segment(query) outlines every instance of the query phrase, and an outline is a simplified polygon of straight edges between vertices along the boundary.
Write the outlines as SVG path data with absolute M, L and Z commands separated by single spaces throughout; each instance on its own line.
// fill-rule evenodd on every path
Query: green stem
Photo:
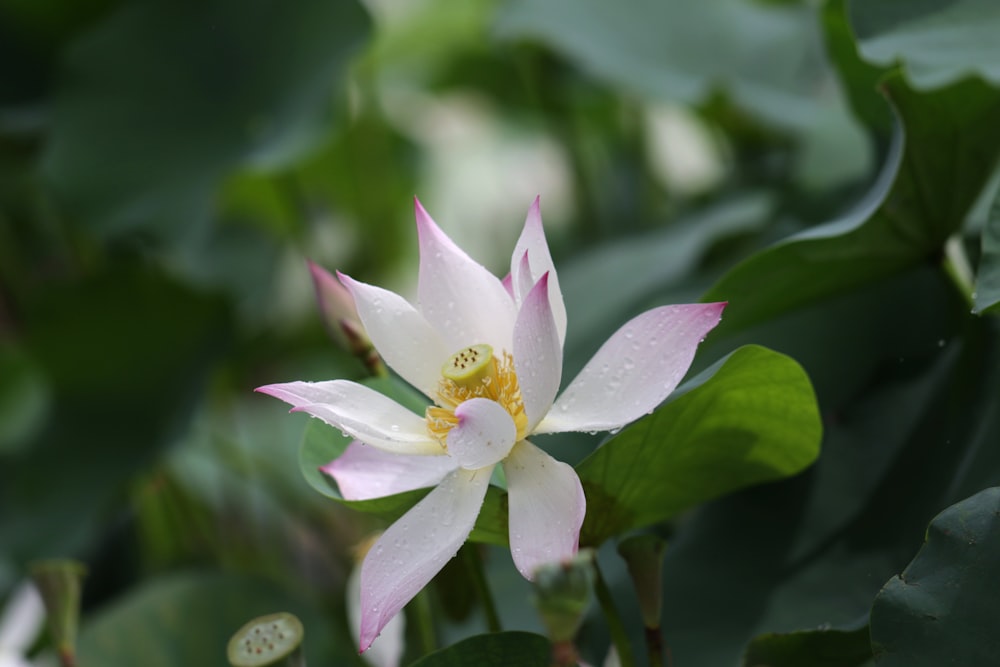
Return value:
M 974 289 L 974 274 L 959 235 L 954 235 L 948 239 L 945 245 L 945 254 L 943 262 L 945 270 L 970 308 L 974 307 L 973 293 Z
M 428 590 L 425 588 L 418 593 L 414 599 L 414 610 L 417 622 L 422 651 L 424 655 L 431 653 L 437 649 L 436 637 L 433 625 L 433 620 Z
M 604 578 L 596 558 L 593 561 L 595 576 L 594 586 L 596 595 L 606 620 L 613 643 L 617 651 L 621 667 L 635 667 L 635 661 L 625 627 L 619 615 L 610 591 Z
M 500 632 L 502 628 L 493 597 L 486 578 L 481 554 L 477 546 L 471 543 L 462 548 L 466 565 L 473 582 L 473 585 L 482 605 L 485 618 L 489 632 Z
M 661 632 L 659 627 L 653 628 L 645 627 L 644 632 L 650 667 L 663 667 L 664 645 Z

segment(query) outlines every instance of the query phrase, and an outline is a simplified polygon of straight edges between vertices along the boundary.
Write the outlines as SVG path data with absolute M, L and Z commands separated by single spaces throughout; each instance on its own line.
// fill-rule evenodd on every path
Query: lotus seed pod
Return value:
M 227 658 L 232 667 L 305 667 L 305 661 L 300 649 L 304 636 L 303 626 L 297 617 L 287 612 L 281 612 L 253 619 L 238 630 L 230 639 L 227 649 Z

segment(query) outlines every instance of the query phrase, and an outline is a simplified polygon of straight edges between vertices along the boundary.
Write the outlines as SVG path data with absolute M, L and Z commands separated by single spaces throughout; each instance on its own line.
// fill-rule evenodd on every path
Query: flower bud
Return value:
M 316 293 L 317 302 L 329 335 L 339 346 L 361 359 L 372 373 L 378 375 L 384 372 L 381 361 L 370 340 L 357 312 L 354 300 L 349 291 L 330 273 L 312 261 L 307 260 Z
M 595 576 L 593 565 L 594 552 L 586 548 L 570 559 L 560 562 L 544 564 L 535 570 L 533 583 L 535 592 L 534 603 L 548 631 L 549 637 L 554 644 L 570 642 L 578 630 L 589 604 Z
M 636 591 L 645 628 L 659 628 L 662 604 L 662 593 L 661 589 L 663 556 L 666 548 L 666 542 L 660 537 L 650 534 L 630 536 L 618 545 L 618 552 L 625 561 Z
M 82 580 L 86 573 L 86 567 L 78 561 L 67 559 L 55 559 L 32 562 L 29 566 L 31 577 L 42 598 L 47 614 L 49 632 L 63 665 L 70 666 L 76 664 L 76 642 L 79 619 Z

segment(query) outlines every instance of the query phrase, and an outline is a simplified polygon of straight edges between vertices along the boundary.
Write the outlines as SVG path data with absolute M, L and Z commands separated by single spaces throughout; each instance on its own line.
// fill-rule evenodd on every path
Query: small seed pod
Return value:
M 305 667 L 305 662 L 302 657 L 300 647 L 304 637 L 304 629 L 298 618 L 287 611 L 254 618 L 238 630 L 229 641 L 227 649 L 227 658 L 232 667 Z

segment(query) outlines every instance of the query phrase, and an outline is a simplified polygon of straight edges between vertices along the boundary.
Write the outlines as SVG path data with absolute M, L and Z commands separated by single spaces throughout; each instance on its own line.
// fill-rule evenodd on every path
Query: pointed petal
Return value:
M 674 390 L 689 368 L 699 343 L 719 321 L 726 303 L 710 303 L 666 306 L 647 311 L 625 324 L 606 342 L 562 394 L 536 429 L 536 433 L 615 430 L 650 412 Z
M 444 451 L 438 442 L 429 435 L 424 418 L 416 415 L 382 394 L 362 385 L 343 380 L 320 382 L 294 382 L 258 387 L 256 391 L 270 395 L 294 406 L 293 411 L 305 412 L 324 421 L 366 444 L 394 453 L 422 455 L 443 455 Z
M 580 531 L 586 510 L 586 502 L 581 483 L 572 467 L 555 459 L 526 440 L 518 443 L 503 464 L 508 486 L 509 510 L 509 532 L 511 551 L 516 567 L 525 578 L 531 580 L 535 569 L 543 563 L 567 559 L 577 552 Z
M 491 472 L 489 468 L 476 471 L 459 469 L 446 476 L 441 484 L 392 525 L 370 550 L 362 565 L 362 617 L 360 637 L 360 650 L 366 650 L 382 629 L 441 569 L 457 552 L 473 528 L 488 487 Z
M 399 667 L 405 647 L 405 616 L 399 613 L 385 625 L 377 639 L 364 653 L 364 662 L 375 667 Z M 351 629 L 356 633 L 360 634 L 361 622 L 361 610 L 360 606 L 361 586 L 360 567 L 355 567 L 348 578 L 345 591 L 347 612 Z
M 550 274 L 546 271 L 524 299 L 514 328 L 514 362 L 528 423 L 527 430 L 529 434 L 549 410 L 558 391 L 562 373 L 562 348 L 549 297 L 550 293 L 548 285 Z
M 537 281 L 533 278 L 529 262 L 528 253 L 526 249 L 519 264 L 517 273 L 513 275 L 517 282 L 516 285 L 515 295 L 516 305 L 520 306 Z
M 359 316 L 374 346 L 386 363 L 405 380 L 431 398 L 435 396 L 440 379 L 441 367 L 453 352 L 422 314 L 402 297 L 391 291 L 357 281 L 343 274 L 338 274 L 342 283 L 354 298 Z
M 448 456 L 426 456 L 389 453 L 354 440 L 341 455 L 326 465 L 320 467 L 320 471 L 330 476 L 336 481 L 342 495 L 346 500 L 365 500 L 387 496 L 406 491 L 434 486 L 448 473 L 457 467 L 455 459 Z
M 518 275 L 521 270 L 520 264 L 523 256 L 527 253 L 531 276 L 527 284 L 531 287 L 544 273 L 549 272 L 549 296 L 554 317 L 559 335 L 560 344 L 564 343 L 567 323 L 566 311 L 557 275 L 544 234 L 540 210 L 540 198 L 536 197 L 530 208 L 521 234 L 515 246 L 511 262 L 511 273 L 514 277 L 513 284 L 518 285 Z M 526 294 L 517 294 L 519 303 Z
M 511 349 L 513 324 L 516 314 L 513 302 L 501 282 L 484 267 L 473 260 L 444 234 L 415 199 L 416 216 L 420 248 L 420 262 L 418 286 L 419 310 L 446 342 L 451 354 L 467 346 L 486 343 L 498 351 Z
M 447 438 L 448 453 L 465 469 L 472 470 L 495 464 L 507 456 L 516 441 L 517 431 L 515 424 L 509 413 L 499 404 L 486 398 L 474 398 L 465 401 L 456 407 L 455 412 L 458 422 L 449 432 Z
M 509 272 L 501 281 L 501 283 L 505 290 L 511 298 L 513 300 L 515 297 L 513 289 L 512 280 L 512 276 Z

